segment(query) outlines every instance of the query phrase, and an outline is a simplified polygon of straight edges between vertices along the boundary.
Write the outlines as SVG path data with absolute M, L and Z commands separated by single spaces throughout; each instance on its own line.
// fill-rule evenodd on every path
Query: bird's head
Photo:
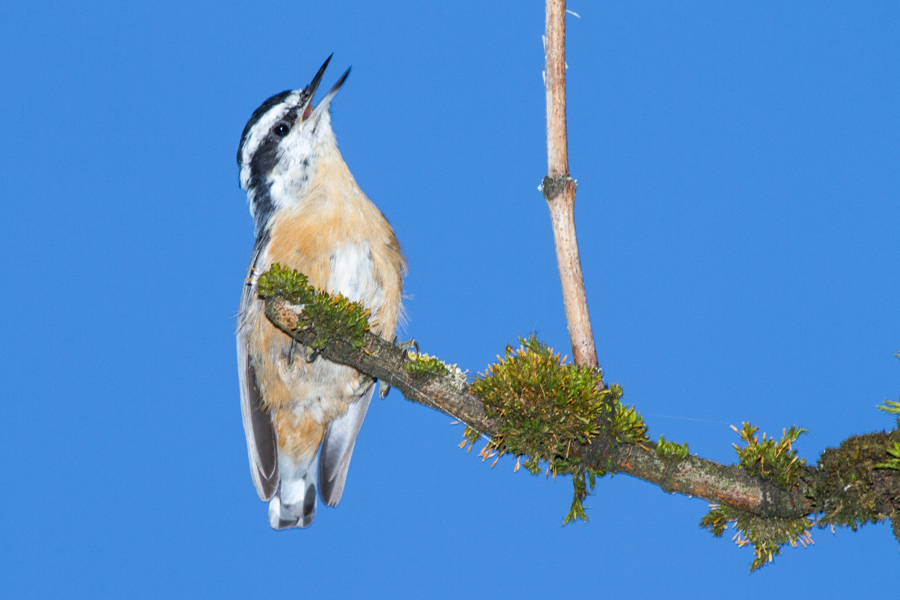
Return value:
M 320 102 L 313 107 L 314 96 L 332 56 L 330 55 L 310 83 L 303 89 L 285 91 L 270 98 L 254 111 L 242 133 L 237 155 L 241 187 L 247 191 L 250 209 L 255 221 L 257 236 L 263 231 L 272 214 L 278 209 L 297 201 L 313 172 L 320 143 L 327 140 L 333 141 L 328 110 L 331 101 L 340 89 L 349 74 L 349 68 Z

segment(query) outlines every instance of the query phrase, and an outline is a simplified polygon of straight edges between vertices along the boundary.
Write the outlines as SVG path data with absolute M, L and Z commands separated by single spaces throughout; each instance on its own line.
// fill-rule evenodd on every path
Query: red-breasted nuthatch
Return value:
M 315 108 L 312 101 L 329 61 L 329 56 L 307 88 L 279 93 L 265 101 L 252 115 L 244 128 L 237 155 L 241 187 L 246 190 L 256 235 L 238 316 L 237 343 L 243 420 L 253 481 L 261 499 L 269 502 L 269 524 L 276 529 L 309 526 L 315 516 L 317 462 L 319 495 L 328 506 L 336 506 L 341 498 L 354 445 L 375 388 L 374 381 L 355 370 L 318 357 L 309 362 L 305 351 L 267 320 L 255 286 L 258 275 L 277 262 L 306 274 L 310 284 L 332 293 L 339 292 L 352 301 L 361 301 L 371 312 L 370 322 L 373 333 L 392 340 L 400 310 L 404 261 L 393 229 L 378 208 L 362 192 L 338 150 L 330 122 L 329 105 L 349 74 L 349 68 Z

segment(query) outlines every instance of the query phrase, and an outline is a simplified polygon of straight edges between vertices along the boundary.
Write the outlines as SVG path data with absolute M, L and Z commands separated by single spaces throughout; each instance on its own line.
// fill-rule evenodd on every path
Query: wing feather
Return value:
M 359 399 L 351 403 L 346 414 L 330 422 L 326 430 L 320 450 L 318 476 L 320 496 L 327 506 L 337 506 L 341 499 L 354 446 L 376 386 L 374 381 Z
M 268 234 L 264 234 L 256 241 L 248 269 L 246 280 L 242 293 L 238 318 L 237 335 L 237 349 L 243 423 L 246 438 L 252 478 L 260 498 L 265 501 L 269 500 L 277 493 L 278 485 L 277 442 L 270 412 L 264 405 L 253 364 L 249 355 L 249 343 L 245 320 L 253 302 L 257 300 L 255 296 L 255 287 L 252 283 L 256 266 L 260 259 L 268 242 Z

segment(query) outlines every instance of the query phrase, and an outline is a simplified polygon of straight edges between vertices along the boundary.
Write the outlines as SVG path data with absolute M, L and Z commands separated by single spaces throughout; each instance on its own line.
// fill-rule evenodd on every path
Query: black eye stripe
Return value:
M 261 118 L 275 106 L 284 101 L 292 92 L 288 90 L 275 95 L 265 101 L 261 106 L 256 109 L 248 121 L 243 131 L 239 145 L 237 157 L 237 161 L 239 165 L 241 164 L 243 147 L 253 126 L 257 124 Z
M 263 117 L 287 99 L 293 92 L 289 90 L 273 96 L 265 101 L 261 106 L 256 109 L 247 123 L 242 133 L 237 155 L 237 161 L 240 166 L 242 163 L 242 155 L 244 147 L 254 126 L 256 126 Z M 277 122 L 285 122 L 289 126 L 296 121 L 301 106 L 304 106 L 309 96 L 308 92 L 301 93 L 296 105 L 289 109 Z M 268 130 L 273 133 L 272 129 Z

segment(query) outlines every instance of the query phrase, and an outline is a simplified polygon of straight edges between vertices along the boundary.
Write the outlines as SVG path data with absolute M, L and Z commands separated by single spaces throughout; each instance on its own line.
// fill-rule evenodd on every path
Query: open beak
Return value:
M 318 114 L 320 114 L 327 109 L 331 101 L 338 92 L 350 73 L 350 68 L 343 74 L 331 89 L 317 106 L 313 107 L 313 99 L 322 79 L 333 54 L 328 57 L 304 91 L 308 94 L 308 98 L 306 107 L 303 112 L 301 121 L 306 121 L 314 111 Z

